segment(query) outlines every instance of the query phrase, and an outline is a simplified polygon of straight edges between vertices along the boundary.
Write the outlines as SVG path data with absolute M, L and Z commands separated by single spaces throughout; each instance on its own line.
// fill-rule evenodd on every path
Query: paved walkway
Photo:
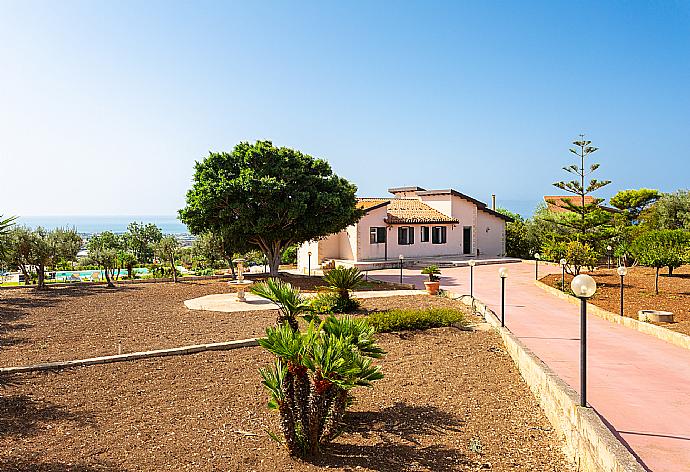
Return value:
M 594 316 L 588 315 L 588 401 L 648 469 L 654 471 L 690 471 L 690 351 Z M 509 276 L 506 282 L 506 326 L 560 377 L 579 393 L 579 307 L 548 294 L 534 285 L 534 263 L 507 264 Z M 484 302 L 500 316 L 500 281 L 497 271 L 500 265 L 474 267 L 474 296 Z M 442 287 L 464 294 L 469 294 L 469 267 L 443 269 Z M 399 271 L 389 270 L 370 273 L 370 277 L 391 281 L 399 281 Z M 424 279 L 417 271 L 405 271 L 405 282 L 421 285 Z M 559 273 L 561 269 L 540 264 L 540 274 Z
M 224 312 L 238 312 L 251 311 L 274 310 L 278 307 L 271 301 L 251 293 L 245 293 L 246 302 L 237 301 L 237 293 L 224 293 L 204 296 L 198 298 L 187 300 L 184 303 L 187 309 Z M 407 296 L 422 295 L 426 294 L 426 290 L 387 290 L 375 291 L 355 291 L 350 295 L 359 299 L 380 298 L 394 296 Z M 312 297 L 317 294 L 310 291 L 302 294 L 306 297 Z

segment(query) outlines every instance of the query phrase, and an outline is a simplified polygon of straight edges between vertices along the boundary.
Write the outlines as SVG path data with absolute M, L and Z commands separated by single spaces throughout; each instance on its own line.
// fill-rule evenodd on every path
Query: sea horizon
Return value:
M 75 228 L 78 233 L 87 234 L 93 234 L 108 231 L 116 233 L 126 233 L 128 224 L 135 222 L 156 224 L 164 234 L 189 234 L 188 228 L 174 215 L 26 215 L 17 217 L 16 224 L 33 228 L 42 227 L 49 230 L 59 228 Z

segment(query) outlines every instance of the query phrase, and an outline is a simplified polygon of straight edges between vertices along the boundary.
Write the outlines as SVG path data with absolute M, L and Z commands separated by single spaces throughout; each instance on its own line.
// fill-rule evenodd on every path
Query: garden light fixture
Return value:
M 473 260 L 469 260 L 471 261 L 468 261 L 468 265 L 470 268 L 470 295 L 472 299 L 473 297 L 473 269 L 477 262 Z
M 620 316 L 624 316 L 624 278 L 627 274 L 627 267 L 623 266 L 619 266 L 617 269 L 617 272 L 620 277 Z
M 310 250 L 308 253 L 308 276 L 311 276 L 311 259 L 312 253 Z
M 612 252 L 613 248 L 609 245 L 606 247 L 607 253 L 607 268 L 610 269 L 611 269 Z
M 399 256 L 400 266 L 400 282 L 402 285 L 403 281 L 403 271 L 404 255 L 400 254 Z
M 567 260 L 564 258 L 563 258 L 559 261 L 562 268 L 562 278 L 561 289 L 564 293 L 565 291 L 564 286 L 565 268 L 567 264 Z
M 540 255 L 539 253 L 535 253 L 534 255 L 535 263 L 535 280 L 538 280 L 538 263 L 540 259 Z
M 508 268 L 502 267 L 498 269 L 499 276 L 501 279 L 501 326 L 504 327 L 505 325 L 505 281 L 508 276 Z
M 587 299 L 591 298 L 595 293 L 597 288 L 595 280 L 591 276 L 584 274 L 580 274 L 574 278 L 570 285 L 573 292 L 581 301 L 580 348 L 580 386 L 581 406 L 587 407 L 586 394 L 586 329 Z

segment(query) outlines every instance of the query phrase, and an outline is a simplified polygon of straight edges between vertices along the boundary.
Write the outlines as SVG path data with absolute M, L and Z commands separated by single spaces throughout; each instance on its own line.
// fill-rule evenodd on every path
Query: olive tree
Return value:
M 114 287 L 113 278 L 114 272 L 118 265 L 118 252 L 123 248 L 123 242 L 121 237 L 109 231 L 106 231 L 92 237 L 89 241 L 87 245 L 89 252 L 89 257 L 97 264 L 103 268 L 108 287 Z
M 156 256 L 163 260 L 167 261 L 170 265 L 174 282 L 178 281 L 177 277 L 176 260 L 180 245 L 177 239 L 171 235 L 166 235 L 155 245 L 154 249 Z
M 659 294 L 659 269 L 662 267 L 668 267 L 671 276 L 673 269 L 689 261 L 690 241 L 690 232 L 679 230 L 654 230 L 643 234 L 634 241 L 630 249 L 633 255 L 641 265 L 652 267 L 656 268 L 655 277 L 655 293 Z
M 154 255 L 154 247 L 163 237 L 161 230 L 157 225 L 151 223 L 145 224 L 142 222 L 132 222 L 127 226 L 127 231 L 123 236 L 125 245 L 133 254 L 137 261 L 144 263 L 151 263 Z
M 244 248 L 261 250 L 267 258 L 271 275 L 277 275 L 282 253 L 286 247 L 335 233 L 356 222 L 363 213 L 356 208 L 355 185 L 334 174 L 328 162 L 288 148 L 275 146 L 269 141 L 258 141 L 253 144 L 242 142 L 235 146 L 232 152 L 210 153 L 202 162 L 196 162 L 192 188 L 186 194 L 186 207 L 179 211 L 180 218 L 195 235 L 210 231 L 221 234 L 225 244 L 243 252 Z

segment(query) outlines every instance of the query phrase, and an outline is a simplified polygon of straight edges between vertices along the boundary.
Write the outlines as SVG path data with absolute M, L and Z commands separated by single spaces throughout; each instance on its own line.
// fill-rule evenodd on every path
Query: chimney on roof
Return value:
M 496 209 L 496 196 L 497 195 L 493 194 L 491 196 L 491 201 L 492 201 L 491 205 L 491 209 L 495 211 Z

